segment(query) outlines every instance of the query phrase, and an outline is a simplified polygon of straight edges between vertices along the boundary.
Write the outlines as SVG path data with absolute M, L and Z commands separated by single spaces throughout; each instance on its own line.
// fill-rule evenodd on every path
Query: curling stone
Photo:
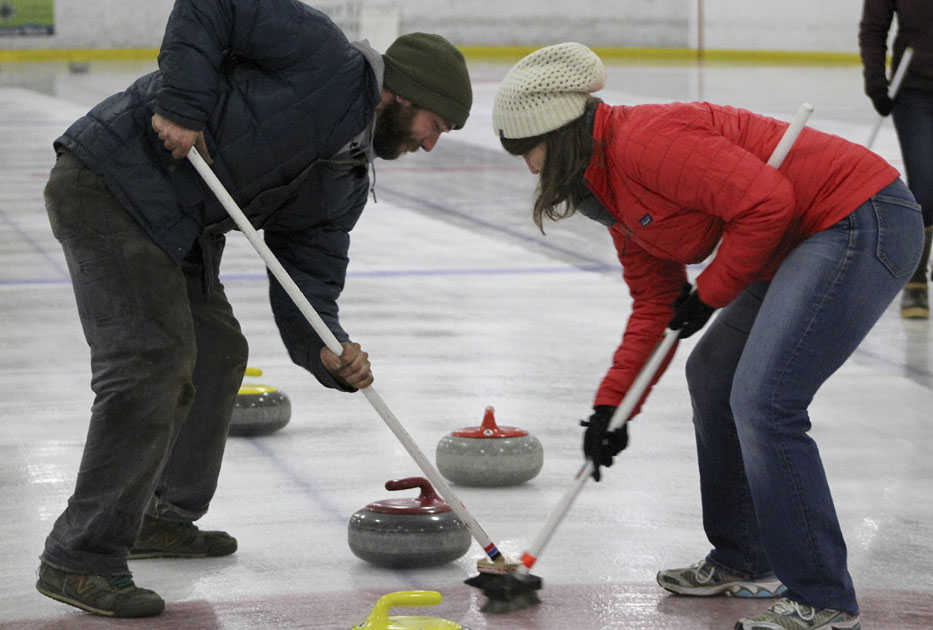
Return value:
M 351 551 L 359 558 L 380 566 L 394 568 L 413 568 L 440 565 L 450 562 L 464 555 L 470 547 L 471 537 L 468 529 L 435 492 L 429 481 L 421 476 L 386 482 L 385 489 L 393 491 L 418 487 L 422 490 L 418 498 L 392 498 L 374 502 L 352 514 L 348 526 L 348 540 Z
M 377 601 L 372 611 L 365 621 L 353 627 L 352 630 L 470 630 L 464 626 L 443 618 L 422 616 L 388 616 L 389 607 L 398 606 L 426 606 L 435 605 L 441 602 L 442 596 L 438 591 L 403 591 L 386 594 Z
M 229 432 L 230 436 L 254 436 L 270 434 L 286 426 L 290 420 L 291 406 L 288 397 L 276 388 L 268 385 L 258 384 L 245 384 L 239 389 L 235 402 Z M 245 376 L 261 376 L 263 371 L 257 368 L 246 367 Z
M 496 426 L 493 406 L 487 406 L 481 427 L 468 427 L 447 435 L 438 443 L 436 451 L 436 465 L 440 472 L 450 481 L 467 486 L 500 487 L 520 484 L 534 478 L 540 471 L 543 464 L 543 449 L 539 440 L 522 429 L 508 426 Z

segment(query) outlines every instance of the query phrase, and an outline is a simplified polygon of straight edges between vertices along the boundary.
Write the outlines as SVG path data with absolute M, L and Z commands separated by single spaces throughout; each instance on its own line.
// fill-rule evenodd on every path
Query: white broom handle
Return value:
M 789 125 L 785 130 L 779 142 L 773 151 L 767 162 L 768 165 L 776 169 L 780 167 L 793 144 L 796 140 L 814 109 L 812 104 L 804 102 L 799 107 Z
M 611 419 L 608 430 L 619 428 L 627 422 L 631 413 L 650 384 L 660 365 L 678 339 L 680 330 L 667 329 L 663 337 L 633 382 Z M 591 475 L 594 467 L 593 462 L 587 459 L 584 465 L 575 475 L 573 484 L 563 495 L 530 548 L 522 554 L 517 572 L 527 574 L 533 566 Z M 767 164 L 778 169 L 802 130 L 814 107 L 810 103 L 802 103 L 771 155 Z
M 888 97 L 893 101 L 896 97 L 903 79 L 913 56 L 913 49 L 909 47 L 905 49 L 888 89 Z M 879 114 L 876 118 L 865 145 L 866 148 L 871 148 L 884 121 L 885 117 Z
M 193 146 L 187 157 L 286 292 L 330 350 L 339 356 L 343 353 L 343 347 L 260 236 L 215 174 Z M 369 386 L 360 390 L 418 465 L 437 491 L 446 501 L 492 560 L 496 560 L 500 552 L 486 533 L 451 489 L 442 476 L 424 455 L 393 413 L 373 387 Z

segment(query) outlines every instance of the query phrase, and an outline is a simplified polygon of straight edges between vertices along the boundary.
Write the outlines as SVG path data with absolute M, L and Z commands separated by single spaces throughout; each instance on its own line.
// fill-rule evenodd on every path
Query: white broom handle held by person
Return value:
M 187 157 L 286 292 L 330 350 L 339 357 L 342 353 L 343 347 L 260 236 L 229 193 L 196 149 L 192 147 Z M 437 491 L 445 500 L 468 529 L 492 561 L 496 561 L 501 555 L 496 546 L 476 520 L 450 488 L 446 481 L 420 450 L 414 441 L 374 388 L 369 386 L 360 390 L 418 465 Z
M 898 66 L 890 83 L 888 89 L 888 97 L 893 101 L 896 97 L 903 79 L 913 56 L 913 49 L 908 46 L 904 51 Z M 872 127 L 865 145 L 866 148 L 871 148 L 884 121 L 885 117 L 878 114 Z
M 766 163 L 777 170 L 783 162 L 792 146 L 801 132 L 814 109 L 813 105 L 805 102 L 800 105 L 798 109 Z
M 613 430 L 623 426 L 653 379 L 659 367 L 678 339 L 680 330 L 667 329 L 662 339 L 638 374 L 614 413 L 607 430 Z M 534 565 L 543 550 L 566 515 L 585 484 L 592 474 L 594 466 L 592 460 L 588 459 L 575 476 L 573 484 L 563 495 L 530 548 L 522 554 L 517 572 L 527 574 Z M 779 167 L 802 130 L 813 111 L 813 105 L 803 102 L 771 154 L 767 164 L 775 169 Z

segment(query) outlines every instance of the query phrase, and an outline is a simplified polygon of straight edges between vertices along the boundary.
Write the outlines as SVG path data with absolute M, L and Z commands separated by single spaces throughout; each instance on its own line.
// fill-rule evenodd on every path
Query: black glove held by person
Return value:
M 893 109 L 894 103 L 888 96 L 887 91 L 878 91 L 870 94 L 869 96 L 872 101 L 875 110 L 882 116 L 888 116 Z
M 679 338 L 683 339 L 688 338 L 703 327 L 709 319 L 715 309 L 703 302 L 699 297 L 698 292 L 692 291 L 692 286 L 686 281 L 674 303 L 675 314 L 668 324 L 669 329 L 680 330 Z
M 613 462 L 613 457 L 626 448 L 628 442 L 627 423 L 612 431 L 607 430 L 616 408 L 615 406 L 605 405 L 597 405 L 589 419 L 580 421 L 581 426 L 586 427 L 583 443 L 583 450 L 586 457 L 594 463 L 593 478 L 597 483 L 601 479 L 600 466 L 610 467 Z

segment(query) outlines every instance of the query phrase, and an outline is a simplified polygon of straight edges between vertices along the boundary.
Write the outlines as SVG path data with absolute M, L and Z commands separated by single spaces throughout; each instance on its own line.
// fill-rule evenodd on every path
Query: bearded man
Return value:
M 225 532 L 203 531 L 192 523 L 205 514 L 216 489 L 230 417 L 247 361 L 248 347 L 218 277 L 225 232 L 236 227 L 185 157 L 193 145 L 199 150 L 343 346 L 341 356 L 331 353 L 270 274 L 270 299 L 274 317 L 291 358 L 326 387 L 351 392 L 374 381 L 367 354 L 340 326 L 337 304 L 348 264 L 349 234 L 368 199 L 370 162 L 433 147 L 443 133 L 463 127 L 473 100 L 464 57 L 442 36 L 420 33 L 402 35 L 381 55 L 365 42 L 350 43 L 328 16 L 296 0 L 175 0 L 158 57 L 159 69 L 97 105 L 54 142 L 57 159 L 44 193 L 52 230 L 64 249 L 91 358 L 94 404 L 75 491 L 46 541 L 36 588 L 44 595 L 97 614 L 128 617 L 159 615 L 165 603 L 155 592 L 134 586 L 127 558 L 220 556 L 235 552 L 237 541 Z

